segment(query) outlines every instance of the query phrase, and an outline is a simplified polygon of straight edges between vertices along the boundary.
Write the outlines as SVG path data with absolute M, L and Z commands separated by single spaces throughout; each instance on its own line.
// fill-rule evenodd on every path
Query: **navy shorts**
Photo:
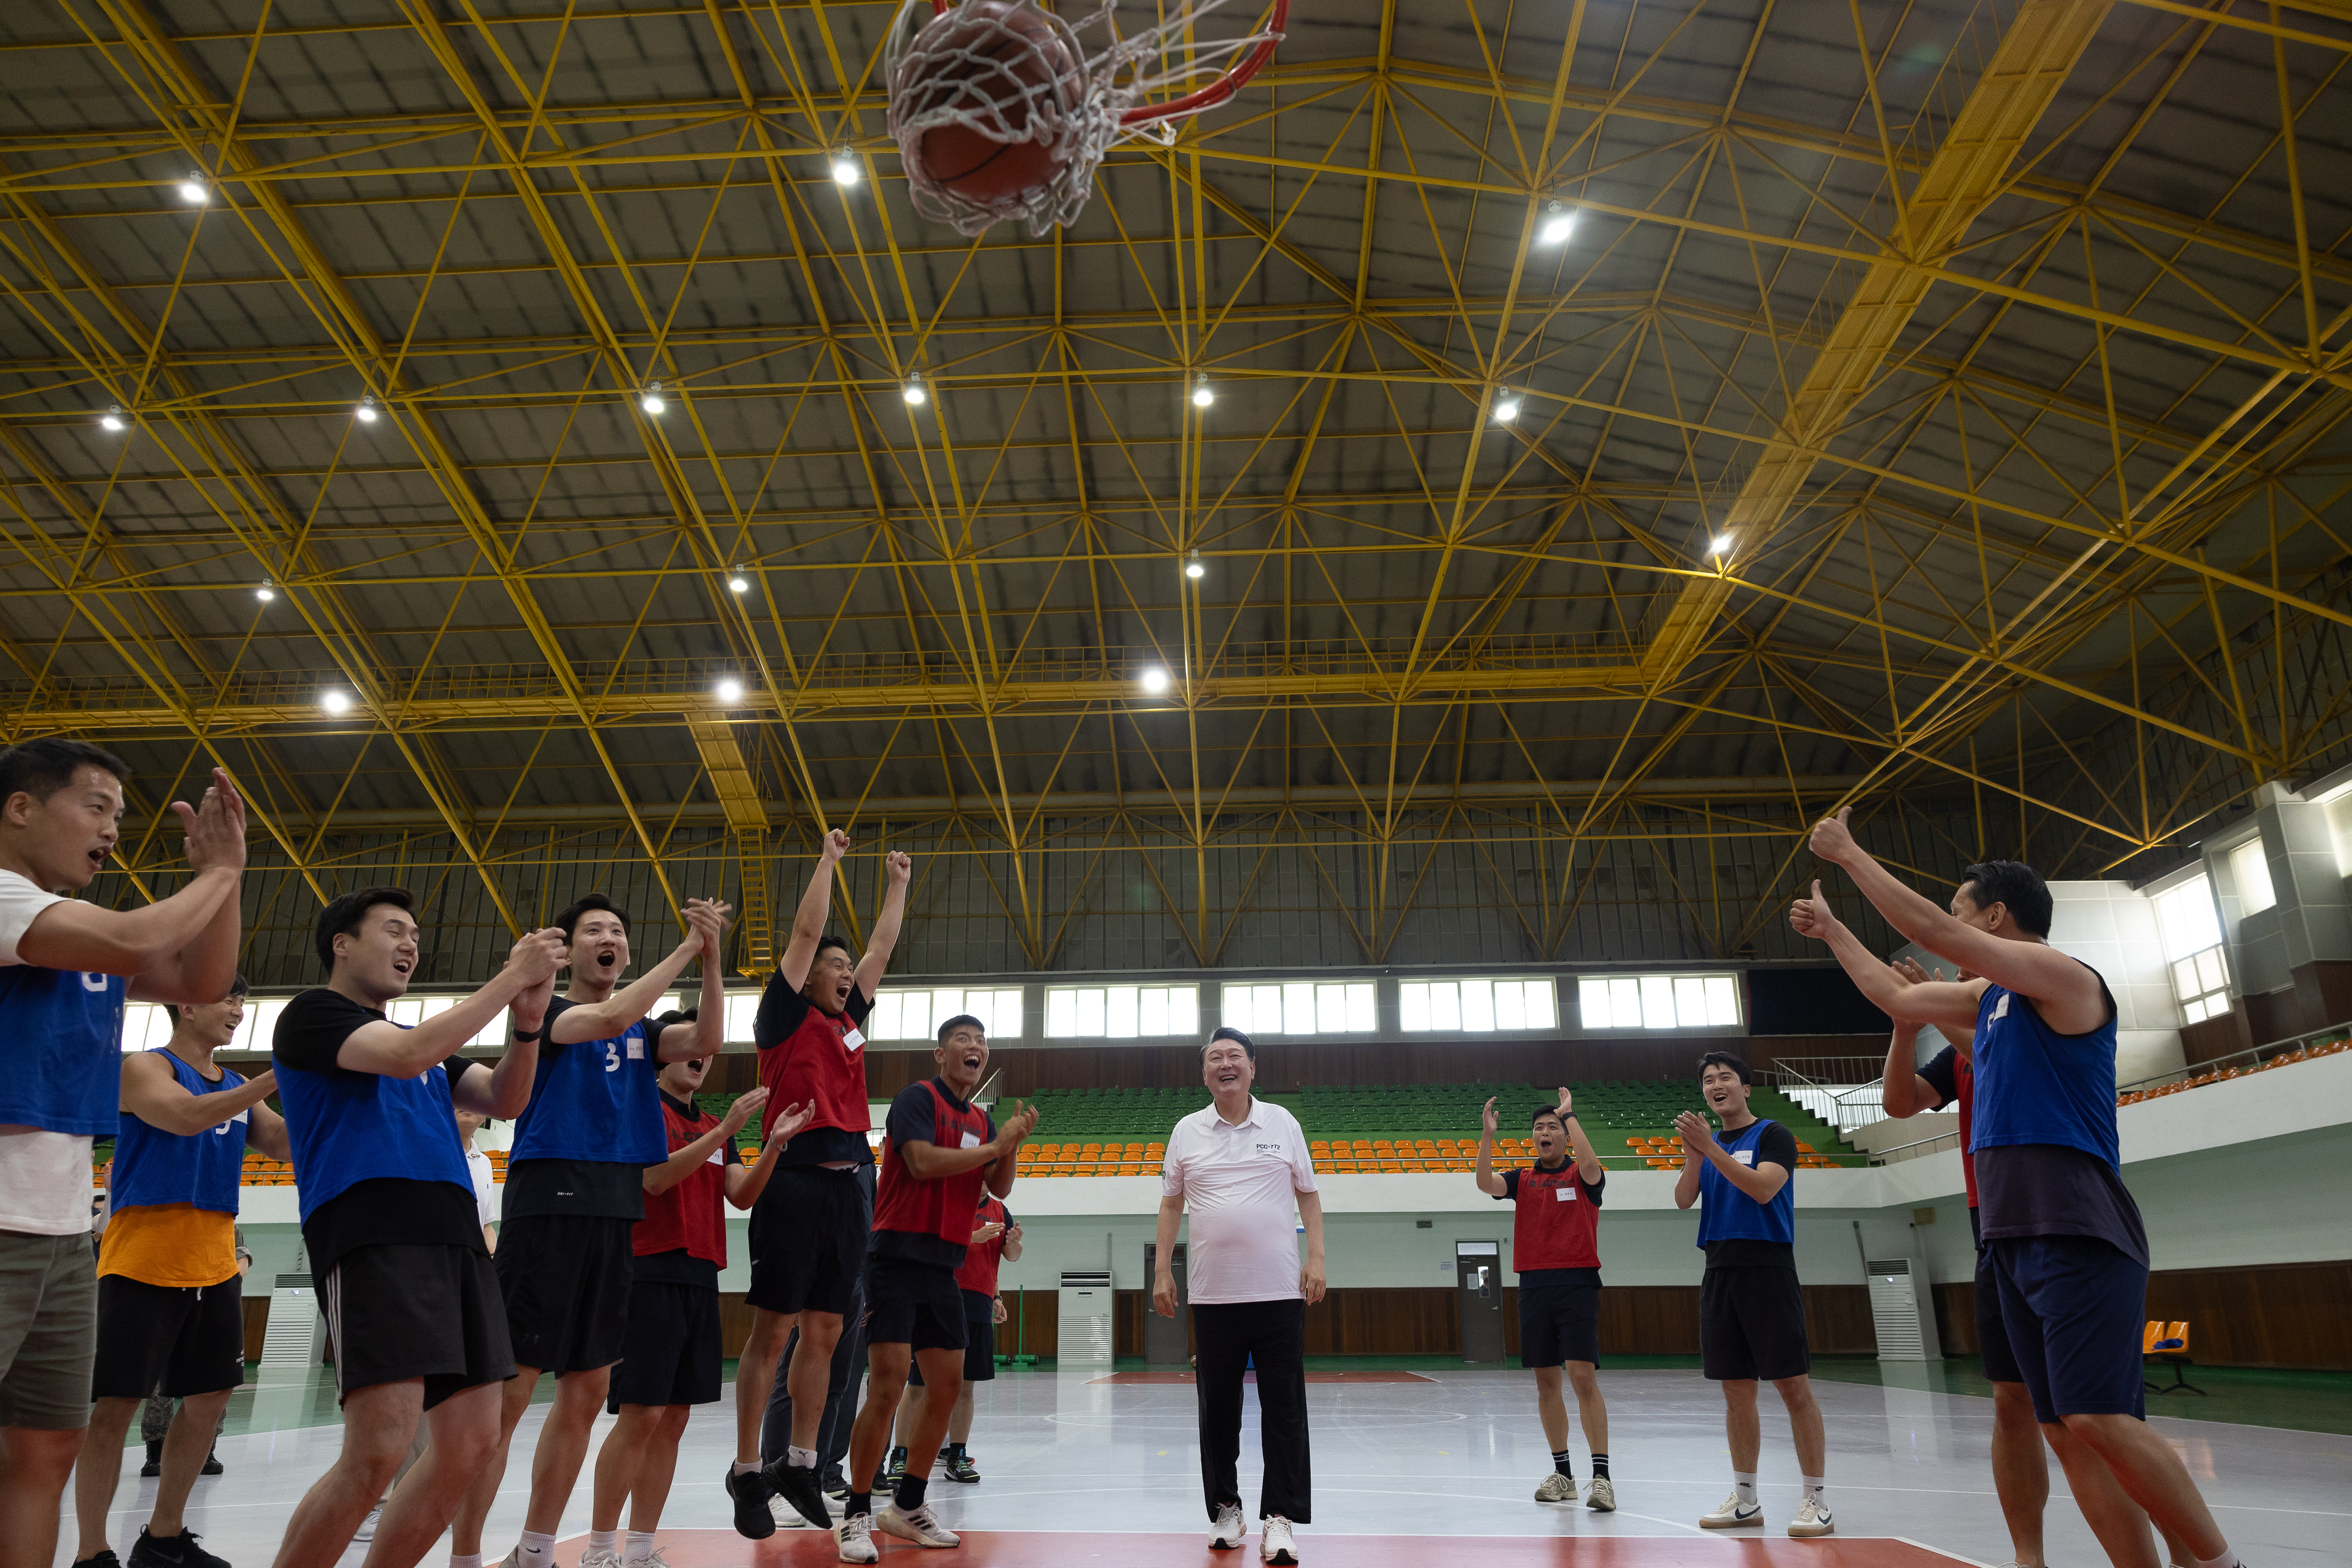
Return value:
M 1989 1249 L 1980 1244 L 1977 1253 L 1974 1293 L 1974 1312 L 1984 1378 L 1990 1382 L 2017 1384 L 2024 1382 L 2002 1318 L 1999 1287 Z
M 1996 1239 L 1986 1245 L 1999 1292 L 2001 1318 L 2021 1379 L 2030 1390 L 2038 1423 L 2049 1425 L 2073 1414 L 2145 1416 L 2141 1345 L 2147 1270 L 2106 1241 L 2089 1237 L 2059 1235 Z

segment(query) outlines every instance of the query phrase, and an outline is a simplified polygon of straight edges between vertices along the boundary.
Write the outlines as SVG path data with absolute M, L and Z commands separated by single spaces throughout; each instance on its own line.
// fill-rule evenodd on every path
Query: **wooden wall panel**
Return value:
M 265 1296 L 245 1296 L 242 1302 L 245 1345 L 245 1359 L 249 1364 L 260 1361 L 265 1341 L 270 1298 Z
M 1978 1354 L 1980 1349 L 1974 1312 L 1974 1287 L 1969 1281 L 1934 1285 L 1933 1295 L 1940 1346 L 1947 1355 Z
M 2352 1370 L 2352 1260 L 2330 1262 L 2158 1271 L 2151 1275 L 2142 1318 L 2190 1322 L 2190 1357 L 2200 1364 L 2318 1370 Z M 1947 1354 L 1973 1354 L 1978 1350 L 1972 1283 L 1963 1281 L 1937 1286 L 1937 1321 Z
M 1600 1338 L 1602 1355 L 1696 1354 L 1698 1350 L 1699 1288 L 1696 1285 L 1670 1287 L 1603 1287 L 1600 1307 Z
M 1451 1287 L 1330 1290 L 1323 1301 L 1306 1309 L 1306 1352 L 1311 1355 L 1412 1354 L 1459 1354 L 1460 1329 L 1456 1291 Z
M 1058 1332 L 1058 1291 L 1044 1289 L 1025 1291 L 1007 1290 L 1003 1292 L 1008 1312 L 1007 1322 L 998 1326 L 996 1339 L 999 1354 L 1026 1354 L 1048 1358 L 1055 1355 Z M 1026 1316 L 1025 1331 L 1022 1323 L 1024 1309 Z
M 1808 1338 L 1811 1351 L 1817 1354 L 1876 1354 L 1877 1347 L 1867 1285 L 1817 1285 L 1804 1287 Z

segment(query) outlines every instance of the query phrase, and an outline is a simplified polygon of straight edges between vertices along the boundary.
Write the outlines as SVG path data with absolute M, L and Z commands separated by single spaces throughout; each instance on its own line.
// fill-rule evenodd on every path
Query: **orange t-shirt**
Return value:
M 109 1219 L 101 1239 L 97 1275 L 120 1274 L 151 1285 L 177 1288 L 209 1287 L 236 1278 L 235 1215 L 181 1204 L 131 1207 L 115 1211 Z

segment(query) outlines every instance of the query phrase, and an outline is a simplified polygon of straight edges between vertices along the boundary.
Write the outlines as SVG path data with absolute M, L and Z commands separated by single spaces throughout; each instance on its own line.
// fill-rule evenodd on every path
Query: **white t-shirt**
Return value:
M 1180 1120 L 1171 1134 L 1163 1162 L 1162 1196 L 1184 1197 L 1190 1218 L 1188 1253 L 1189 1301 L 1201 1305 L 1300 1299 L 1297 1194 L 1318 1190 L 1306 1139 L 1294 1115 L 1281 1106 L 1254 1096 L 1247 1115 L 1238 1126 L 1226 1124 L 1213 1105 Z
M 492 1165 L 486 1153 L 468 1145 L 466 1152 L 476 1198 L 478 1224 L 486 1228 L 497 1219 Z
M 0 1230 L 39 1235 L 68 1235 L 89 1230 L 94 1189 L 91 1157 L 93 1138 L 20 1125 L 0 1125 Z M 16 873 L 0 870 L 0 966 L 18 965 L 17 944 L 35 918 L 47 908 L 64 900 Z

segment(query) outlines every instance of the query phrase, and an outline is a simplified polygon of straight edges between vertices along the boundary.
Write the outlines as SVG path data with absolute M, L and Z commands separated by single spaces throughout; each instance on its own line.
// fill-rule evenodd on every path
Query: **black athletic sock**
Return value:
M 1575 1479 L 1571 1462 L 1572 1454 L 1570 1448 L 1553 1451 L 1551 1457 L 1558 1473 L 1571 1479 Z
M 966 1444 L 958 1442 L 950 1442 L 944 1449 L 944 1457 L 951 1461 L 963 1457 L 966 1451 Z
M 1610 1475 L 1608 1454 L 1596 1452 L 1592 1455 L 1593 1473 L 1595 1479 L 1608 1479 Z
M 871 1493 L 866 1491 L 852 1491 L 847 1494 L 845 1510 L 845 1517 L 854 1517 L 863 1514 L 870 1515 L 872 1511 Z
M 916 1477 L 910 1472 L 898 1482 L 894 1500 L 900 1512 L 908 1513 L 924 1506 L 928 1477 Z

